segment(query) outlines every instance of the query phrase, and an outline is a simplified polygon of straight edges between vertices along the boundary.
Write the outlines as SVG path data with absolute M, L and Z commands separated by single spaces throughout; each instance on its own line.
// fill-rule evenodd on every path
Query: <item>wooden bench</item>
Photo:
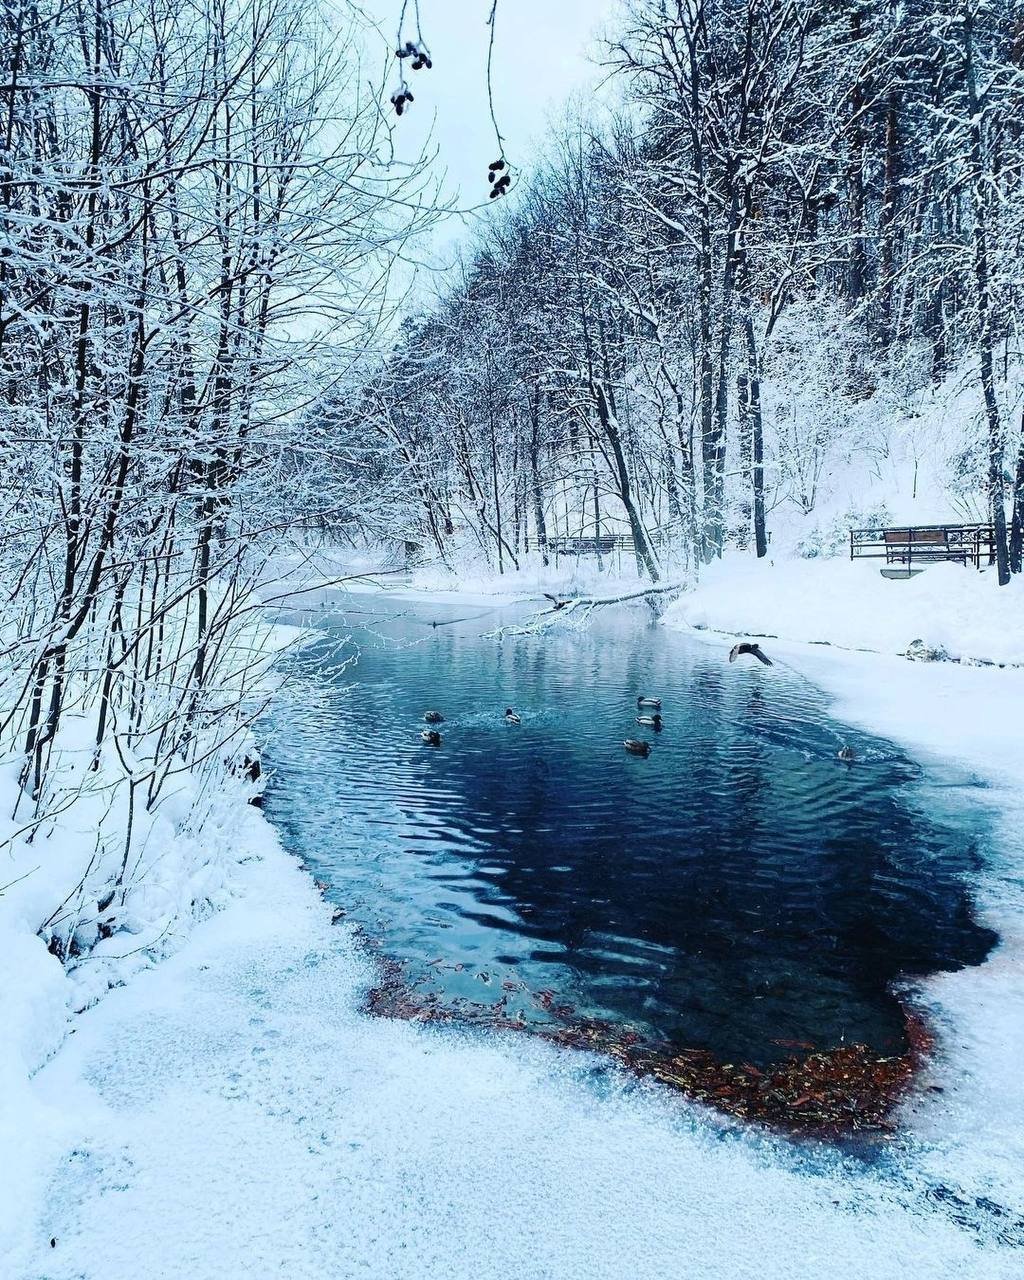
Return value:
M 888 563 L 910 563 L 913 558 L 922 561 L 944 560 L 952 558 L 948 531 L 944 529 L 921 529 L 907 528 L 883 530 L 883 535 L 886 546 L 886 558 Z
M 974 566 L 979 569 L 995 562 L 994 530 L 991 525 L 951 525 L 907 526 L 895 528 L 850 530 L 850 558 L 883 558 L 894 571 L 886 576 L 909 576 L 936 562 L 951 562 Z

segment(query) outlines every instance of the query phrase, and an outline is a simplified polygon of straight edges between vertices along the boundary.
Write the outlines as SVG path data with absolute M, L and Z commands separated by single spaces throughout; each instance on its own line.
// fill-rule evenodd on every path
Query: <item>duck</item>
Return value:
M 435 729 L 430 729 L 421 731 L 421 739 L 425 744 L 437 747 L 441 745 L 442 739 L 440 732 Z
M 659 713 L 655 712 L 652 716 L 636 716 L 636 723 L 642 726 L 651 728 L 660 732 L 663 726 L 662 717 Z
M 521 718 L 511 707 L 506 707 L 504 714 L 504 719 L 507 724 L 512 725 L 519 725 L 522 723 Z
M 623 746 L 628 753 L 645 757 L 649 755 L 651 750 L 651 746 L 650 742 L 633 739 L 627 739 L 623 741 Z
M 431 725 L 439 724 L 445 722 L 445 717 L 438 711 L 432 710 L 425 713 L 423 717 L 424 722 Z
M 845 745 L 840 748 L 837 754 L 838 759 L 846 763 L 851 763 L 855 761 L 857 757 L 856 752 L 850 745 Z
M 755 657 L 762 663 L 769 666 L 773 665 L 772 661 L 765 655 L 757 643 L 741 642 L 733 646 L 729 654 L 729 663 L 734 662 L 739 656 L 748 655 Z
M 645 707 L 660 710 L 662 706 L 662 700 L 658 698 L 639 696 L 636 704 L 639 709 Z

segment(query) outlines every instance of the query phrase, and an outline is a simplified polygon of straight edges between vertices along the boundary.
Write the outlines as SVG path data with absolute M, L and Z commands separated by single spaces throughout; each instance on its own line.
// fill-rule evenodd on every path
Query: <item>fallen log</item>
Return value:
M 633 591 L 607 596 L 583 595 L 562 599 L 547 593 L 542 594 L 552 602 L 551 607 L 541 610 L 522 623 L 509 625 L 485 634 L 489 638 L 499 638 L 503 636 L 539 634 L 557 623 L 571 622 L 575 626 L 585 626 L 597 609 L 644 600 L 656 613 L 660 612 L 662 598 L 676 594 L 686 589 L 687 583 L 677 582 L 665 585 L 653 585 Z

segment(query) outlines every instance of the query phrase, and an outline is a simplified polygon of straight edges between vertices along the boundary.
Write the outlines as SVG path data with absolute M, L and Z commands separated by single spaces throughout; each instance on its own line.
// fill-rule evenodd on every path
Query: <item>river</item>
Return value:
M 727 649 L 652 624 L 643 611 L 610 611 L 587 630 L 495 638 L 493 630 L 524 612 L 366 597 L 352 596 L 339 609 L 295 617 L 319 633 L 287 663 L 288 690 L 268 727 L 268 814 L 346 914 L 391 963 L 392 989 L 405 991 L 403 1007 L 542 1030 L 599 1024 L 628 1042 L 702 1054 L 763 1073 L 787 1059 L 856 1044 L 883 1058 L 907 1054 L 912 1037 L 903 991 L 924 974 L 981 963 L 996 940 L 972 915 L 969 887 L 988 838 L 978 806 L 929 806 L 935 782 L 899 748 L 834 721 L 822 693 L 782 663 L 727 662 Z M 634 724 L 641 694 L 663 699 L 661 732 Z M 424 712 L 437 709 L 445 716 L 437 748 L 421 742 Z M 650 739 L 649 757 L 630 757 L 621 744 L 626 736 Z M 522 725 L 505 724 L 505 706 L 515 707 Z M 857 753 L 853 765 L 837 759 L 844 744 Z

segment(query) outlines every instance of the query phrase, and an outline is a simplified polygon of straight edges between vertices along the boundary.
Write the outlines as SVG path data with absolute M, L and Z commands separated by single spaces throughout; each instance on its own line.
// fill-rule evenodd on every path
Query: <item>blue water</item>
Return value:
M 727 661 L 727 642 L 712 646 L 651 624 L 640 614 L 607 615 L 587 632 L 496 640 L 482 635 L 508 618 L 463 606 L 379 604 L 370 597 L 314 622 L 324 634 L 290 661 L 289 692 L 268 728 L 268 813 L 340 905 L 402 966 L 420 994 L 465 1010 L 503 1000 L 505 1010 L 541 1024 L 560 1014 L 607 1020 L 656 1042 L 761 1065 L 786 1057 L 796 1045 L 825 1049 L 857 1041 L 885 1054 L 905 1049 L 905 1022 L 892 986 L 919 975 L 981 962 L 996 939 L 972 918 L 969 882 L 985 847 L 981 819 L 930 817 L 921 769 L 896 748 L 835 723 L 820 692 L 786 666 Z M 638 693 L 662 696 L 664 728 L 659 735 L 634 724 Z M 437 708 L 446 716 L 439 749 L 420 742 L 423 712 Z M 627 756 L 620 744 L 629 735 L 652 740 L 648 759 Z M 836 758 L 844 742 L 859 754 L 851 767 Z M 522 714 L 520 728 L 503 723 L 506 704 Z

